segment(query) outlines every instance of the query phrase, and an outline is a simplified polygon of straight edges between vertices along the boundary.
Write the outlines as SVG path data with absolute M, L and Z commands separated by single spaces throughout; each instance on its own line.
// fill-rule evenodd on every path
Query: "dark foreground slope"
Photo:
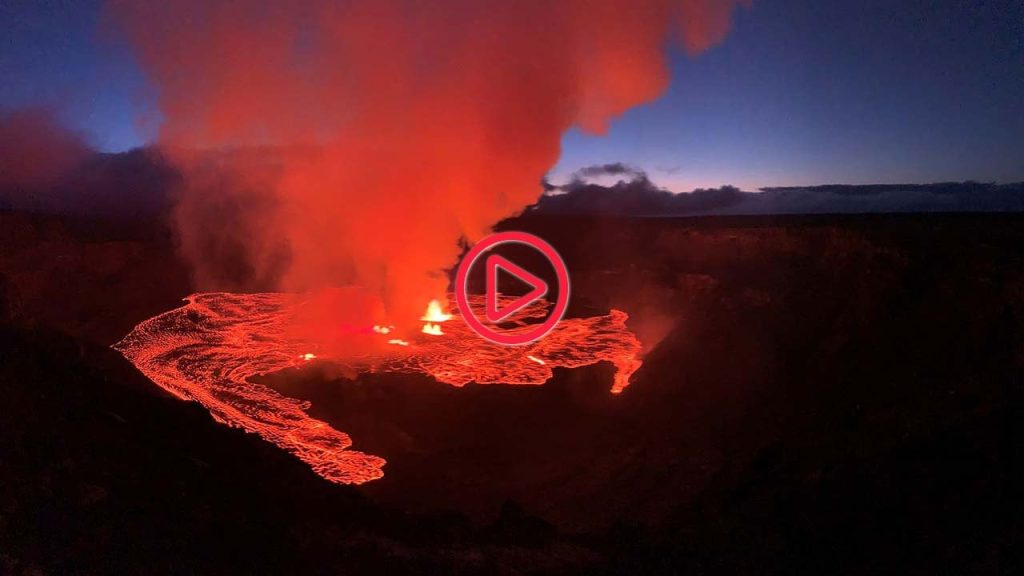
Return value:
M 1011 573 L 1020 568 L 1021 518 L 1022 377 L 1024 362 L 1024 220 L 1002 217 L 930 216 L 701 220 L 586 220 L 535 218 L 506 224 L 542 234 L 561 251 L 573 273 L 575 314 L 614 306 L 632 312 L 631 325 L 652 348 L 632 387 L 619 397 L 608 396 L 610 366 L 558 372 L 549 386 L 520 388 L 469 386 L 461 390 L 409 378 L 379 376 L 332 382 L 315 373 L 272 376 L 289 393 L 314 400 L 313 411 L 352 434 L 358 447 L 389 458 L 385 479 L 356 488 L 328 485 L 295 460 L 252 436 L 214 424 L 200 408 L 162 396 L 107 346 L 142 318 L 171 307 L 188 289 L 187 278 L 162 235 L 4 214 L 0 267 L 4 326 L 0 332 L 0 573 L 240 572 L 587 573 Z

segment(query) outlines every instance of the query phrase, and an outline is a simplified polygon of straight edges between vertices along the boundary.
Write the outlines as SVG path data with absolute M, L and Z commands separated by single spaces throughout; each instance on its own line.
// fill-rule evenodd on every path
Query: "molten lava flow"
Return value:
M 384 459 L 348 449 L 352 442 L 348 435 L 306 415 L 309 403 L 286 397 L 266 387 L 249 381 L 250 376 L 277 371 L 306 361 L 310 344 L 287 340 L 286 298 L 280 294 L 243 294 L 209 293 L 190 296 L 187 305 L 142 322 L 115 347 L 156 384 L 182 399 L 196 401 L 203 405 L 217 421 L 255 433 L 295 455 L 326 479 L 340 483 L 361 483 L 381 477 Z
M 304 364 L 314 359 L 323 362 L 342 361 L 321 353 L 316 343 L 299 339 L 287 328 L 304 301 L 292 295 L 277 293 L 252 294 L 202 293 L 189 296 L 187 304 L 141 323 L 115 347 L 156 384 L 180 398 L 201 403 L 217 421 L 255 433 L 300 458 L 322 477 L 336 483 L 362 483 L 382 477 L 384 459 L 350 449 L 350 436 L 305 413 L 311 404 L 284 396 L 263 385 L 251 381 L 251 377 Z M 629 383 L 629 378 L 639 366 L 640 341 L 625 326 L 627 314 L 613 309 L 607 316 L 564 319 L 544 339 L 519 347 L 495 345 L 477 336 L 462 322 L 450 322 L 442 335 L 412 340 L 384 339 L 380 331 L 366 330 L 364 338 L 379 340 L 379 346 L 369 346 L 371 352 L 343 359 L 345 364 L 358 370 L 423 373 L 445 383 L 460 387 L 468 383 L 540 385 L 552 377 L 552 367 L 578 367 L 608 360 L 617 368 L 611 391 L 619 394 Z M 512 331 L 525 329 L 546 315 L 548 304 L 540 299 L 503 323 Z M 453 318 L 438 306 L 423 316 Z M 482 307 L 481 296 L 471 300 Z

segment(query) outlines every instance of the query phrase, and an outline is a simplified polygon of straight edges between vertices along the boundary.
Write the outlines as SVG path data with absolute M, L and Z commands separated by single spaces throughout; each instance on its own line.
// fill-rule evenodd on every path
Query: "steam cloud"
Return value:
M 287 291 L 310 291 L 329 286 L 358 285 L 378 296 L 391 321 L 417 318 L 428 299 L 444 296 L 448 284 L 444 270 L 454 265 L 461 239 L 475 243 L 498 221 L 522 210 L 541 195 L 540 180 L 559 157 L 560 136 L 572 125 L 599 134 L 616 115 L 657 96 L 667 87 L 666 43 L 673 39 L 693 54 L 724 38 L 736 0 L 531 0 L 496 2 L 474 0 L 309 2 L 201 0 L 171 2 L 111 0 L 108 13 L 126 33 L 142 66 L 158 89 L 163 122 L 160 143 L 186 177 L 175 216 L 183 251 L 194 265 L 199 288 L 272 286 Z

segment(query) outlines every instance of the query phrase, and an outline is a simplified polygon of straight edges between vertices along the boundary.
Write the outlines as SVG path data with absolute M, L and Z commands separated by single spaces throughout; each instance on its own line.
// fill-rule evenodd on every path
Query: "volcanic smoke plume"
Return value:
M 346 312 L 364 315 L 363 324 L 401 323 L 419 316 L 428 300 L 445 297 L 448 281 L 444 270 L 454 265 L 462 240 L 474 244 L 500 219 L 516 214 L 539 197 L 541 178 L 558 159 L 561 134 L 574 125 L 599 134 L 615 116 L 662 93 L 668 82 L 665 49 L 671 39 L 693 54 L 723 38 L 736 0 L 527 0 L 495 2 L 474 0 L 276 1 L 183 0 L 176 2 L 110 0 L 109 13 L 136 49 L 138 60 L 157 88 L 162 119 L 161 143 L 186 175 L 175 216 L 183 252 L 192 263 L 199 289 L 310 291 L 329 286 L 359 286 L 379 303 Z

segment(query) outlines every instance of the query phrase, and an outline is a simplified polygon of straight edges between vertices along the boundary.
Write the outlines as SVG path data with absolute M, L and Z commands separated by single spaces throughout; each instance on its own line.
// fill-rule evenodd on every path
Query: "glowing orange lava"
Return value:
M 439 324 L 435 324 L 428 322 L 423 327 L 421 331 L 422 333 L 435 336 L 439 336 L 444 334 L 443 330 Z
M 419 319 L 426 322 L 421 330 L 421 333 L 436 336 L 445 335 L 440 324 L 451 319 L 452 315 L 445 312 L 444 311 L 438 300 L 431 300 L 424 315 Z
M 525 346 L 500 346 L 481 339 L 462 322 L 447 322 L 444 332 L 407 341 L 383 336 L 392 330 L 368 330 L 365 337 L 380 341 L 372 353 L 342 359 L 324 356 L 315 343 L 290 337 L 289 323 L 302 300 L 294 295 L 275 293 L 252 294 L 202 293 L 189 296 L 186 305 L 142 322 L 115 347 L 156 384 L 180 398 L 201 403 L 217 421 L 255 433 L 298 457 L 326 480 L 339 483 L 362 483 L 382 477 L 385 459 L 350 449 L 350 436 L 306 414 L 310 404 L 281 394 L 249 379 L 313 361 L 341 363 L 360 371 L 424 373 L 443 383 L 461 387 L 468 383 L 538 385 L 551 378 L 553 367 L 573 368 L 608 360 L 616 367 L 611 393 L 622 392 L 639 365 L 640 341 L 625 327 L 626 313 L 614 309 L 606 316 L 564 319 L 548 336 Z M 545 317 L 548 304 L 542 300 L 525 308 L 507 323 L 510 330 L 527 329 L 530 323 Z M 434 325 L 454 317 L 433 304 L 423 319 Z
M 433 323 L 445 322 L 452 318 L 452 315 L 444 312 L 443 309 L 438 300 L 432 300 L 428 305 L 426 312 L 420 319 L 427 322 L 435 322 Z

